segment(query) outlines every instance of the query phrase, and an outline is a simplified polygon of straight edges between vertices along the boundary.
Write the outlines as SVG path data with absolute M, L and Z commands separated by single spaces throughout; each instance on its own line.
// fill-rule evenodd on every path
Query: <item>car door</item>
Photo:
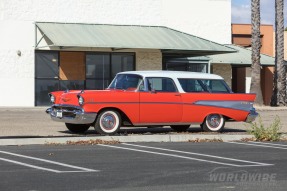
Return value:
M 140 92 L 140 123 L 145 124 L 165 124 L 173 122 L 180 122 L 182 118 L 182 108 L 183 108 L 181 100 L 181 95 L 178 91 L 174 82 L 171 78 L 155 77 L 146 77 L 146 83 L 147 87 L 146 91 Z

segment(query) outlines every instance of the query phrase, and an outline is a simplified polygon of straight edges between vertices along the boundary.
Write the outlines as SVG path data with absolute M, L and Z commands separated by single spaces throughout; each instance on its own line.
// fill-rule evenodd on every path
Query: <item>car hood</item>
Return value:
M 86 96 L 84 95 L 93 95 L 99 93 L 105 93 L 113 91 L 124 91 L 122 90 L 116 90 L 111 89 L 107 90 L 75 90 L 71 90 L 67 92 L 63 92 L 58 96 L 58 100 L 56 104 L 67 105 L 75 105 L 79 106 L 78 100 L 78 96 L 81 95 L 84 97 Z

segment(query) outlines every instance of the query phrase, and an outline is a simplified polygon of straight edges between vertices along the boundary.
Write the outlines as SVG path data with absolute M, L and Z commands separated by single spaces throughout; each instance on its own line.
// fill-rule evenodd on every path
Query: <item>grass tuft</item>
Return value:
M 273 122 L 272 123 L 269 127 L 265 127 L 262 121 L 262 119 L 260 115 L 259 117 L 259 121 L 258 123 L 256 122 L 251 123 L 250 128 L 250 129 L 246 130 L 250 133 L 255 136 L 256 141 L 279 141 L 281 136 L 282 135 L 278 132 L 281 128 L 282 127 L 280 119 L 278 116 L 275 117 Z

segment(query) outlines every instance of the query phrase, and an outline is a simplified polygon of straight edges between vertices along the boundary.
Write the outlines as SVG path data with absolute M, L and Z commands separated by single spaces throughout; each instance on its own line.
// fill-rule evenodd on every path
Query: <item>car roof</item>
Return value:
M 221 76 L 213 74 L 203 73 L 198 72 L 180 71 L 160 71 L 162 70 L 157 71 L 153 70 L 154 71 L 150 71 L 146 70 L 148 71 L 131 71 L 121 72 L 118 74 L 135 74 L 140 75 L 144 77 L 161 77 L 180 78 L 187 78 L 206 79 L 223 79 Z

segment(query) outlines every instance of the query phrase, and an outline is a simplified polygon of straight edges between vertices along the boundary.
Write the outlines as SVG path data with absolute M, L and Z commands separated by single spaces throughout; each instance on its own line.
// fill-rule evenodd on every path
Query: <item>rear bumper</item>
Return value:
M 83 111 L 85 110 L 81 108 L 76 106 L 66 105 L 53 105 L 52 107 L 47 109 L 45 113 L 50 114 L 51 119 L 55 121 L 67 123 L 76 124 L 90 124 L 94 122 L 96 118 L 97 114 L 98 113 L 90 113 Z
M 258 115 L 258 114 L 255 109 L 256 108 L 252 108 L 252 109 L 248 115 L 245 121 L 245 122 L 250 123 L 254 121 Z

